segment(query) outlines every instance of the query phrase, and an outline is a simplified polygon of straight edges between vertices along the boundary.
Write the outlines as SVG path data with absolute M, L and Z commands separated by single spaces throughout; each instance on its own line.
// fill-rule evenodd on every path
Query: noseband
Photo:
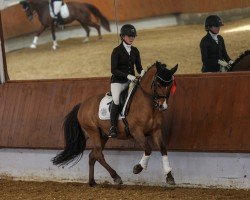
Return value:
M 161 87 L 167 87 L 171 85 L 173 81 L 173 77 L 170 78 L 172 79 L 166 80 L 165 80 L 162 78 L 156 73 L 153 80 L 151 87 L 152 89 L 153 87 L 153 94 L 152 99 L 153 97 L 154 107 L 157 109 L 161 108 L 160 107 L 160 105 L 158 101 L 156 100 L 163 99 L 168 99 L 170 95 L 170 91 L 168 94 L 164 95 L 159 95 L 157 91 L 157 83 L 159 83 Z
M 172 76 L 170 80 L 165 80 L 158 75 L 156 71 L 156 74 L 154 76 L 153 81 L 151 85 L 151 89 L 153 89 L 153 95 L 150 94 L 145 91 L 140 84 L 140 81 L 137 81 L 138 86 L 140 86 L 143 92 L 148 95 L 152 97 L 155 109 L 159 109 L 160 107 L 160 105 L 158 101 L 156 100 L 163 99 L 168 99 L 170 95 L 170 93 L 169 93 L 165 95 L 159 95 L 157 91 L 157 83 L 159 83 L 162 87 L 166 86 L 165 87 L 172 85 L 174 79 L 173 76 Z M 158 82 L 161 81 L 162 83 L 162 84 Z

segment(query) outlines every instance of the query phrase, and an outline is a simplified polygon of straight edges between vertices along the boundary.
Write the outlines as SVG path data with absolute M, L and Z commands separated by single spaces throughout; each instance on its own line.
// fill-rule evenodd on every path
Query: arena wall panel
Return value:
M 134 20 L 144 18 L 154 17 L 159 16 L 170 14 L 190 13 L 211 12 L 232 9 L 241 8 L 245 8 L 250 7 L 250 1 L 246 0 L 223 0 L 219 1 L 215 0 L 202 0 L 204 1 L 196 0 L 156 0 L 117 0 L 117 18 L 119 21 Z M 5 9 L 2 12 L 4 35 L 5 39 L 6 39 L 34 32 L 38 30 L 40 25 L 36 17 L 34 20 L 30 21 L 27 19 L 22 9 L 21 5 L 16 5 Z M 85 0 L 84 2 L 90 3 L 98 7 L 105 16 L 111 21 L 115 21 L 115 9 L 113 0 Z M 82 0 L 73 0 L 78 2 L 82 2 Z
M 164 120 L 163 129 L 166 136 L 169 150 L 180 151 L 206 151 L 229 152 L 250 152 L 250 110 L 249 97 L 250 73 L 227 73 L 225 74 L 213 74 L 179 75 L 176 77 L 177 83 L 177 90 L 174 96 L 170 97 L 168 110 L 164 113 Z M 62 123 L 65 116 L 73 107 L 76 104 L 83 101 L 91 95 L 104 93 L 109 90 L 109 78 L 93 78 L 89 79 L 48 80 L 38 81 L 11 81 L 0 86 L 0 147 L 17 148 L 32 148 L 59 149 L 64 146 L 63 141 Z M 115 149 L 134 150 L 138 149 L 138 145 L 132 140 L 124 141 L 114 140 L 110 140 L 107 145 L 107 149 Z

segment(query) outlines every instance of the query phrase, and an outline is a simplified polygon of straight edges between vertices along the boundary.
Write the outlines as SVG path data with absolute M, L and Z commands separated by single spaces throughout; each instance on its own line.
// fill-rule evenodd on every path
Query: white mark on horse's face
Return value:
M 166 98 L 164 102 L 163 103 L 163 104 L 160 105 L 159 110 L 162 111 L 166 110 L 168 106 L 167 103 Z

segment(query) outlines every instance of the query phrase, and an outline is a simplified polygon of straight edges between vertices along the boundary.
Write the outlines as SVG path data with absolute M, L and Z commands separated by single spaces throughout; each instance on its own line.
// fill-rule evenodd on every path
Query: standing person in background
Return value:
M 205 29 L 207 33 L 202 39 L 200 43 L 200 47 L 202 60 L 203 64 L 201 71 L 204 72 L 217 72 L 221 71 L 221 67 L 228 68 L 233 62 L 227 53 L 223 37 L 219 35 L 220 27 L 224 25 L 221 20 L 219 16 L 215 15 L 211 15 L 206 18 L 205 23 Z
M 112 75 L 111 80 L 111 90 L 113 101 L 111 107 L 110 117 L 111 123 L 111 127 L 109 133 L 109 137 L 115 138 L 118 134 L 117 124 L 118 124 L 119 109 L 120 93 L 128 87 L 130 82 L 135 80 L 137 78 L 135 77 L 134 64 L 136 67 L 136 69 L 140 76 L 143 76 L 145 72 L 142 67 L 141 62 L 140 53 L 138 49 L 132 45 L 134 40 L 137 35 L 136 30 L 134 26 L 130 24 L 126 24 L 122 26 L 120 32 L 120 36 L 122 41 L 120 45 L 115 48 L 114 49 L 111 56 L 111 71 Z
M 63 0 L 50 0 L 50 4 L 52 9 L 52 11 L 55 16 L 56 23 L 57 25 L 59 24 L 63 24 L 63 20 L 60 14 L 61 8 L 64 3 Z

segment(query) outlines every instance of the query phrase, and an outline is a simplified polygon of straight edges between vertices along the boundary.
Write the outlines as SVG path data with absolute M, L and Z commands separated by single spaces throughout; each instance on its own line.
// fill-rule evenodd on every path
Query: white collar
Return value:
M 129 45 L 124 42 L 123 41 L 123 45 L 128 53 L 130 54 L 131 49 L 131 45 Z
M 216 42 L 217 44 L 218 42 L 218 34 L 215 34 L 210 31 L 209 32 L 209 33 L 211 36 Z

